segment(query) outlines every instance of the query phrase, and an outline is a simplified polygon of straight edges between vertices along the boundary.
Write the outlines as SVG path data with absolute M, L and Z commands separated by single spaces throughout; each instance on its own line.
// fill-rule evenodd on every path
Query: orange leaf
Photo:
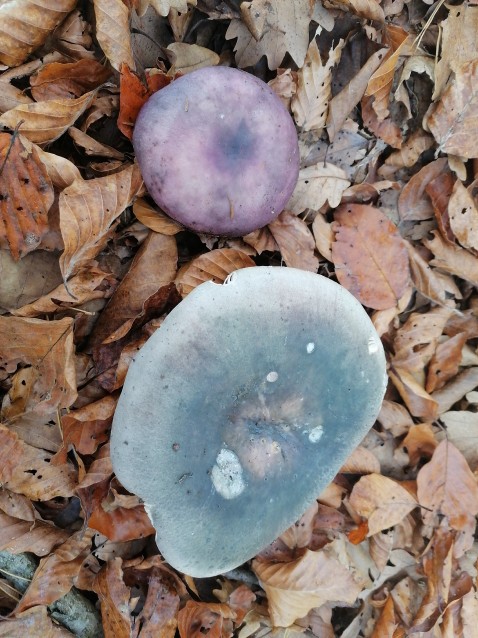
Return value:
M 210 638 L 229 638 L 232 634 L 232 624 L 231 619 L 235 619 L 235 613 L 227 604 L 198 602 L 192 600 L 188 600 L 185 606 L 178 614 L 178 626 L 180 638 L 202 638 L 205 634 Z
M 52 63 L 44 65 L 38 72 L 30 78 L 30 84 L 32 88 L 32 95 L 37 102 L 53 99 L 69 98 L 74 99 L 98 87 L 106 81 L 112 74 L 110 70 L 95 60 L 82 59 L 72 63 Z
M 18 134 L 0 133 L 0 241 L 6 238 L 13 256 L 16 260 L 38 247 L 43 237 L 49 230 L 48 219 L 48 212 L 54 202 L 54 195 L 52 185 L 45 167 L 41 161 L 35 148 L 29 152 L 25 147 Z
M 98 595 L 100 602 L 103 621 L 103 627 L 105 631 L 105 638 L 131 638 L 132 625 L 132 621 L 129 609 L 129 605 L 130 593 L 123 580 L 122 563 L 122 558 L 114 558 L 113 560 L 104 565 L 96 577 L 94 583 L 94 590 Z
M 376 309 L 384 309 L 394 306 L 405 291 L 409 281 L 409 266 L 407 249 L 395 226 L 379 209 L 367 205 L 349 204 L 338 209 L 335 214 L 335 223 L 333 229 L 336 234 L 335 241 L 332 246 L 332 255 L 336 270 L 337 277 L 340 283 L 359 299 L 363 305 Z

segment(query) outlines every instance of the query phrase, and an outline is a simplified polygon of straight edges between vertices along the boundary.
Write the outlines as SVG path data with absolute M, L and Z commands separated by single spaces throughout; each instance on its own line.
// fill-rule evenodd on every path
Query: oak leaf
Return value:
M 39 157 L 35 147 L 29 152 L 18 134 L 0 133 L 0 241 L 6 240 L 15 260 L 36 249 L 49 229 L 48 214 L 54 200 L 53 188 L 46 169 Z
M 26 3 L 22 2 L 1 2 L 0 7 L 0 63 L 9 66 L 18 66 L 37 48 L 42 45 L 50 34 L 75 7 L 76 0 L 49 0 L 48 6 L 33 2 Z
M 267 596 L 270 614 L 274 626 L 289 627 L 294 621 L 307 615 L 311 609 L 318 607 L 328 602 L 345 605 L 352 605 L 363 588 L 356 583 L 349 571 L 334 558 L 328 556 L 325 552 L 305 550 L 301 556 L 295 560 L 288 563 L 273 563 L 254 561 L 253 568 Z
M 335 223 L 333 227 L 335 234 L 335 241 L 332 245 L 332 256 L 339 282 L 360 300 L 363 305 L 376 309 L 384 309 L 394 306 L 405 291 L 410 279 L 407 248 L 393 223 L 378 209 L 371 206 L 355 204 L 341 206 L 335 213 Z
M 355 485 L 350 496 L 350 503 L 357 513 L 368 521 L 368 535 L 371 536 L 385 529 L 395 526 L 410 512 L 418 505 L 411 493 L 395 481 L 379 474 L 371 474 L 361 478 Z
M 110 237 L 111 225 L 132 201 L 142 188 L 142 179 L 138 168 L 135 163 L 117 173 L 104 177 L 87 180 L 80 179 L 75 181 L 61 193 L 59 201 L 60 215 L 60 228 L 65 248 L 60 258 L 60 267 L 65 282 L 101 251 Z
M 287 51 L 299 68 L 303 65 L 307 50 L 309 38 L 309 27 L 312 11 L 312 3 L 308 0 L 296 0 L 292 3 L 288 0 L 252 0 L 252 2 L 243 2 L 240 7 L 242 20 L 232 19 L 226 33 L 226 39 L 238 38 L 234 48 L 238 66 L 242 68 L 255 65 L 265 54 L 270 70 L 278 69 Z
M 12 129 L 18 128 L 23 135 L 33 142 L 40 144 L 47 144 L 53 142 L 63 134 L 84 112 L 91 104 L 97 91 L 91 91 L 76 99 L 69 99 L 61 98 L 21 105 L 4 113 L 0 118 L 0 125 Z

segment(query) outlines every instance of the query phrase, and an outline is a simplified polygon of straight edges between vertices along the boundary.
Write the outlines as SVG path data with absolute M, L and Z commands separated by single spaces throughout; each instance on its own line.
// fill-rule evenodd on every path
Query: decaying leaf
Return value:
M 332 256 L 339 282 L 357 297 L 364 305 L 376 309 L 385 309 L 395 305 L 404 292 L 409 281 L 409 269 L 407 249 L 396 228 L 388 218 L 378 209 L 369 206 L 350 204 L 336 209 L 334 229 L 335 241 L 332 246 Z
M 187 295 L 197 286 L 206 281 L 212 281 L 215 283 L 223 283 L 228 276 L 236 270 L 243 268 L 255 266 L 254 261 L 244 252 L 234 249 L 225 248 L 213 250 L 198 257 L 181 269 L 179 272 L 175 282 L 183 297 Z
M 0 133 L 0 242 L 6 241 L 15 260 L 37 248 L 49 228 L 48 219 L 48 212 L 53 203 L 54 197 L 52 185 L 46 170 L 34 147 L 29 153 L 18 134 Z
M 288 627 L 296 620 L 304 617 L 311 609 L 319 607 L 329 601 L 334 601 L 335 604 L 350 605 L 354 602 L 362 587 L 356 583 L 349 571 L 334 558 L 321 551 L 315 552 L 308 550 L 304 550 L 303 554 L 297 559 L 288 563 L 272 563 L 262 562 L 257 560 L 253 562 L 253 568 L 259 579 L 261 584 L 267 595 L 270 615 L 274 626 Z
M 25 3 L 12 1 L 2 2 L 0 6 L 0 63 L 10 66 L 16 66 L 20 64 L 28 57 L 30 53 L 43 44 L 48 36 L 60 23 L 75 6 L 77 0 L 50 0 L 47 7 L 36 2 Z
M 65 247 L 64 251 L 60 258 L 60 265 L 65 282 L 89 260 L 96 256 L 106 243 L 109 237 L 112 223 L 125 209 L 140 191 L 142 187 L 142 179 L 137 165 L 132 165 L 117 173 L 105 177 L 88 180 L 76 180 L 60 194 L 60 227 Z

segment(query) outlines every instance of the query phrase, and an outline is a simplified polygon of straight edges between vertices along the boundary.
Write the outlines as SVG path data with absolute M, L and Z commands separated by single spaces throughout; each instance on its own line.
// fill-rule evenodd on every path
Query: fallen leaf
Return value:
M 270 614 L 274 626 L 285 627 L 292 625 L 294 621 L 307 615 L 311 609 L 318 607 L 330 601 L 337 605 L 353 605 L 362 588 L 353 578 L 349 571 L 334 558 L 330 557 L 322 551 L 315 552 L 308 550 L 304 550 L 303 554 L 295 560 L 288 563 L 272 563 L 253 561 L 253 568 L 267 596 Z
M 350 503 L 360 516 L 368 520 L 368 535 L 371 536 L 385 529 L 391 528 L 397 524 L 410 512 L 417 506 L 416 500 L 408 491 L 395 481 L 379 474 L 371 474 L 361 478 L 355 485 L 350 496 Z
M 478 287 L 478 258 L 459 246 L 453 246 L 449 244 L 436 232 L 432 232 L 433 240 L 426 239 L 422 242 L 434 255 L 434 259 L 429 263 L 446 272 L 457 276 L 468 281 Z
M 132 51 L 131 44 L 129 23 L 130 11 L 125 3 L 120 0 L 94 0 L 94 9 L 96 21 L 96 37 L 101 48 L 114 69 L 119 72 L 123 63 L 128 65 L 130 69 L 135 69 L 135 63 Z
M 399 150 L 393 152 L 385 159 L 384 166 L 381 166 L 378 172 L 382 176 L 387 177 L 395 172 L 398 168 L 415 166 L 421 154 L 432 147 L 434 143 L 433 137 L 421 129 L 416 129 L 409 137 Z M 407 187 L 409 182 L 408 181 L 403 190 Z
M 93 587 L 99 598 L 105 633 L 105 638 L 131 638 L 131 634 L 133 626 L 129 608 L 130 593 L 123 580 L 122 562 L 122 558 L 114 558 L 105 564 L 96 576 Z
M 75 635 L 61 627 L 48 615 L 46 606 L 38 606 L 24 612 L 16 614 L 14 618 L 9 618 L 0 625 L 0 637 L 9 638 L 25 638 L 25 636 L 41 636 L 41 638 L 71 638 Z
M 51 143 L 61 136 L 85 111 L 91 104 L 97 91 L 91 91 L 76 99 L 57 99 L 21 105 L 4 113 L 0 118 L 0 125 L 12 129 L 16 128 L 26 137 L 34 143 L 43 144 Z
M 76 386 L 72 324 L 72 320 L 68 318 L 53 322 L 34 319 L 0 316 L 0 370 L 8 365 L 13 373 L 20 362 L 26 366 L 18 370 L 12 380 L 12 387 L 2 405 L 2 418 L 9 420 L 32 410 L 38 415 L 49 415 L 58 408 L 69 407 L 76 398 Z
M 173 77 L 176 73 L 185 74 L 201 68 L 208 66 L 215 66 L 219 64 L 220 60 L 219 55 L 210 49 L 194 44 L 188 44 L 184 42 L 175 42 L 167 46 L 168 55 L 171 62 L 171 67 L 168 74 Z
M 172 8 L 183 14 L 188 10 L 188 5 L 196 6 L 196 0 L 139 0 L 137 11 L 139 16 L 144 16 L 149 6 L 154 7 L 158 14 L 162 16 L 167 16 Z
M 153 231 L 164 235 L 174 235 L 183 230 L 183 227 L 159 209 L 155 208 L 147 203 L 143 198 L 137 198 L 133 204 L 133 212 L 138 220 L 148 228 Z
M 318 211 L 327 201 L 331 207 L 335 207 L 339 205 L 344 191 L 350 186 L 350 182 L 347 178 L 345 171 L 341 168 L 329 163 L 320 162 L 315 165 L 309 166 L 300 170 L 297 184 L 293 193 L 286 207 L 286 209 L 298 215 L 308 209 Z
M 58 545 L 65 541 L 70 535 L 69 531 L 60 529 L 49 523 L 40 520 L 33 522 L 19 519 L 0 512 L 0 550 L 15 553 L 30 552 L 38 556 L 43 556 L 47 555 Z
M 42 45 L 50 34 L 75 7 L 76 0 L 50 0 L 47 10 L 42 6 L 32 2 L 27 5 L 19 2 L 2 2 L 0 6 L 0 63 L 9 66 L 18 66 L 36 49 Z
M 429 423 L 421 423 L 412 426 L 402 442 L 402 446 L 406 450 L 410 460 L 410 465 L 416 466 L 422 458 L 430 459 L 434 451 L 438 444 L 433 429 Z
M 405 291 L 410 278 L 407 249 L 395 226 L 379 209 L 370 206 L 355 204 L 341 206 L 335 213 L 333 229 L 335 233 L 335 241 L 332 245 L 332 256 L 339 282 L 360 300 L 363 305 L 376 309 L 384 309 L 394 306 Z
M 235 249 L 224 248 L 212 250 L 196 258 L 179 271 L 178 275 L 175 282 L 183 298 L 196 287 L 206 281 L 211 281 L 215 283 L 223 283 L 228 276 L 236 270 L 256 266 L 251 258 L 243 252 Z
M 451 194 L 453 190 L 455 179 L 452 173 L 448 171 L 430 181 L 427 185 L 425 189 L 426 194 L 430 197 L 438 227 L 444 240 L 451 245 L 455 245 L 455 238 L 450 226 L 448 210 L 448 205 Z
M 329 261 L 332 261 L 332 246 L 334 239 L 334 234 L 332 228 L 332 224 L 326 221 L 325 217 L 320 213 L 315 216 L 312 226 L 312 230 L 315 240 L 316 246 L 320 254 Z
M 430 163 L 425 166 L 409 180 L 401 192 L 398 202 L 398 209 L 401 221 L 412 220 L 417 221 L 432 218 L 434 214 L 434 209 L 430 200 L 425 194 L 428 184 L 448 171 L 448 163 L 446 158 L 441 158 Z
M 429 364 L 426 385 L 425 387 L 427 392 L 431 393 L 441 388 L 451 379 L 457 375 L 461 361 L 463 348 L 467 340 L 467 335 L 464 333 L 460 333 L 437 345 L 436 350 Z
M 111 158 L 116 160 L 123 161 L 125 156 L 122 152 L 118 151 L 110 146 L 99 142 L 92 137 L 75 127 L 69 127 L 68 133 L 76 145 L 84 149 L 87 155 Z
M 455 237 L 463 247 L 471 250 L 478 251 L 478 209 L 474 199 L 468 190 L 459 179 L 454 185 L 448 204 L 448 214 L 450 227 Z
M 64 251 L 60 258 L 60 265 L 63 277 L 65 281 L 78 272 L 83 265 L 97 255 L 109 239 L 111 226 L 114 221 L 132 201 L 142 188 L 142 180 L 138 167 L 134 164 L 117 173 L 105 177 L 88 180 L 77 179 L 61 193 L 59 202 L 60 212 L 60 227 L 65 247 Z
M 399 624 L 396 617 L 394 603 L 392 596 L 388 596 L 387 600 L 381 610 L 381 614 L 374 627 L 374 630 L 370 638 L 394 638 L 396 630 L 399 626 Z
M 478 130 L 473 124 L 478 115 L 478 60 L 474 59 L 470 62 L 466 63 L 456 70 L 454 79 L 443 92 L 439 100 L 432 106 L 425 119 L 425 124 L 432 133 L 439 146 L 437 151 L 457 155 L 466 159 L 478 157 Z
M 315 243 L 314 238 L 310 230 L 305 221 L 288 211 L 283 211 L 278 218 L 268 225 L 269 229 L 277 243 L 283 259 L 287 266 L 309 271 L 317 273 L 319 261 L 315 253 Z
M 197 602 L 193 600 L 188 600 L 183 608 L 179 611 L 178 618 L 178 627 L 180 638 L 201 638 L 205 633 L 210 638 L 230 638 L 232 635 L 232 624 L 231 620 L 235 618 L 235 613 L 227 604 L 215 603 Z
M 112 75 L 111 70 L 94 60 L 82 59 L 71 63 L 52 63 L 44 65 L 39 71 L 30 78 L 31 92 L 36 102 L 66 98 L 71 99 L 78 98 L 84 94 L 97 88 Z
M 252 66 L 257 63 L 262 56 L 266 56 L 269 68 L 273 70 L 278 68 L 288 51 L 298 67 L 302 67 L 306 54 L 308 45 L 309 25 L 311 17 L 311 3 L 307 0 L 297 0 L 292 4 L 287 0 L 277 0 L 272 4 L 267 0 L 254 0 L 250 2 L 243 2 L 240 7 L 242 20 L 232 19 L 226 33 L 226 39 L 238 38 L 234 47 L 236 63 L 241 68 Z
M 453 278 L 432 268 L 417 249 L 410 242 L 407 246 L 408 250 L 411 275 L 412 282 L 418 291 L 427 298 L 437 304 L 453 308 L 455 305 L 454 299 L 460 299 L 462 296 L 460 291 Z
M 453 405 L 478 386 L 478 367 L 471 367 L 464 370 L 450 381 L 442 388 L 434 392 L 432 396 L 438 405 L 439 414 L 449 410 Z
M 438 403 L 424 388 L 414 377 L 411 373 L 406 370 L 399 367 L 391 366 L 388 372 L 389 377 L 393 383 L 411 414 L 411 415 L 432 421 L 436 419 L 439 413 Z
M 440 420 L 445 426 L 446 430 L 438 432 L 437 437 L 440 440 L 446 439 L 450 442 L 462 453 L 473 472 L 478 469 L 478 413 L 467 411 L 449 411 L 440 415 Z
M 292 98 L 291 107 L 297 125 L 304 131 L 316 130 L 320 132 L 326 124 L 329 100 L 332 96 L 331 86 L 332 76 L 332 69 L 339 61 L 344 42 L 340 40 L 336 47 L 331 47 L 327 60 L 323 64 L 315 37 L 310 43 L 304 63 L 298 72 L 298 84 L 296 93 Z
M 0 133 L 0 241 L 6 241 L 15 260 L 36 249 L 49 229 L 48 212 L 53 203 L 54 197 L 52 185 L 46 170 L 34 147 L 29 153 L 18 134 Z
M 385 22 L 385 18 L 383 10 L 379 3 L 375 0 L 331 0 L 330 3 L 333 7 L 347 11 L 361 18 L 381 23 Z
M 477 482 L 464 457 L 454 445 L 444 439 L 435 450 L 431 461 L 421 468 L 417 477 L 418 499 L 420 504 L 425 508 L 422 512 L 422 517 L 426 523 L 431 524 L 440 516 L 445 516 L 450 527 L 458 531 L 465 530 L 478 512 L 478 487 Z
M 373 452 L 362 446 L 359 446 L 351 453 L 340 469 L 340 473 L 361 474 L 365 474 L 380 473 L 380 463 L 376 456 L 373 453 Z

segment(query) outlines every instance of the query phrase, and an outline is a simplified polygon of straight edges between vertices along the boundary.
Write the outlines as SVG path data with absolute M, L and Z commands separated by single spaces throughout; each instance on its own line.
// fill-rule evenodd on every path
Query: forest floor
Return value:
M 461 4 L 397 0 L 222 0 L 51 0 L 46 11 L 33 2 L 0 2 L 0 347 L 1 420 L 0 431 L 0 637 L 149 637 L 214 638 L 274 636 L 332 638 L 474 638 L 478 627 L 478 545 L 475 539 L 478 492 L 478 5 L 475 0 Z M 114 476 L 109 454 L 109 435 L 115 407 L 131 358 L 173 308 L 202 281 L 222 282 L 234 270 L 259 265 L 292 267 L 321 274 L 346 287 L 365 307 L 386 350 L 389 384 L 376 424 L 300 522 L 240 570 L 211 579 L 194 579 L 176 571 L 162 559 L 154 542 L 154 530 L 139 498 L 126 492 Z M 182 228 L 147 197 L 130 140 L 137 113 L 149 96 L 182 73 L 217 64 L 242 68 L 269 83 L 290 112 L 298 130 L 301 164 L 298 184 L 286 209 L 270 225 L 235 240 L 202 235 Z

